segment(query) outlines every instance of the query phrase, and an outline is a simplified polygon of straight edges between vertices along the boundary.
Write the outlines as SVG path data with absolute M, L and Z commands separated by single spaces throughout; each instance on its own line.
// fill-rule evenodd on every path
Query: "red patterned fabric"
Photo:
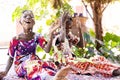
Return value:
M 77 63 L 68 63 L 71 65 L 72 64 L 73 65 L 73 69 L 76 69 L 74 70 L 82 74 L 86 74 L 89 73 L 93 75 L 98 74 L 100 74 L 104 76 L 105 77 L 111 77 L 112 75 L 112 73 L 114 70 L 120 68 L 118 66 L 113 64 L 113 63 L 110 62 L 102 56 L 101 56 L 91 59 L 90 63 L 89 61 L 82 62 L 78 61 Z

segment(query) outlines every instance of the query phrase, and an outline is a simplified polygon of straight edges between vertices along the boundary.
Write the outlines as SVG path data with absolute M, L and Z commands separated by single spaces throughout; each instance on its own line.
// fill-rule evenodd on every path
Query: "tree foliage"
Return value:
M 83 3 L 86 9 L 90 16 L 93 21 L 95 29 L 95 32 L 96 36 L 95 36 L 97 40 L 96 43 L 96 47 L 98 51 L 101 46 L 101 44 L 97 41 L 103 41 L 103 33 L 102 22 L 102 18 L 104 10 L 106 9 L 109 4 L 117 0 L 82 0 Z M 92 10 L 92 16 L 90 13 L 88 9 L 87 10 L 86 2 L 89 4 Z
M 12 15 L 12 19 L 13 21 L 17 18 L 19 18 L 22 11 L 27 9 L 32 10 L 35 16 L 35 19 L 40 20 L 46 17 L 47 16 L 53 17 L 51 19 L 51 20 L 56 18 L 60 16 L 60 13 L 66 10 L 68 10 L 72 15 L 73 11 L 72 8 L 68 3 L 69 0 L 25 0 L 26 2 L 26 4 L 22 7 L 20 6 L 16 7 L 16 8 L 13 13 Z M 54 11 L 54 14 L 51 13 L 51 11 Z
M 22 11 L 27 9 L 32 10 L 35 16 L 35 20 L 36 18 L 37 20 L 42 18 L 45 17 L 46 14 L 48 14 L 48 9 L 47 11 L 48 3 L 49 3 L 48 0 L 26 0 L 26 4 L 22 7 L 20 6 L 16 7 L 16 8 L 13 13 L 12 15 L 12 19 L 14 22 L 15 19 L 20 17 Z

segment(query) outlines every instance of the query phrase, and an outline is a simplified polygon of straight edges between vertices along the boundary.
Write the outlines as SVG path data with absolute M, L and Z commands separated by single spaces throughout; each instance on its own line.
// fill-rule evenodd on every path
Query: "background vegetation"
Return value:
M 84 36 L 85 39 L 87 43 L 86 47 L 82 48 L 84 49 L 75 47 L 74 46 L 73 50 L 76 56 L 79 57 L 89 58 L 95 55 L 100 55 L 104 56 L 112 61 L 116 62 L 120 62 L 120 36 L 118 36 L 113 33 L 106 33 L 104 37 L 103 35 L 103 31 L 101 21 L 102 23 L 102 18 L 104 10 L 106 9 L 108 5 L 116 0 L 81 0 L 85 7 L 87 11 L 94 23 L 95 28 L 95 32 L 92 30 L 90 30 L 89 34 L 85 33 Z M 13 22 L 15 19 L 20 17 L 20 13 L 24 10 L 29 9 L 33 11 L 36 20 L 40 21 L 44 19 L 46 19 L 46 25 L 48 25 L 48 26 L 58 18 L 62 12 L 66 10 L 70 12 L 73 16 L 74 11 L 73 13 L 72 7 L 69 5 L 69 1 L 71 0 L 26 0 L 26 4 L 22 7 L 18 6 L 14 11 L 12 17 Z M 92 10 L 92 14 L 90 14 L 89 9 L 88 11 L 87 6 L 90 6 Z M 38 30 L 39 33 L 40 31 L 41 33 L 43 24 L 41 24 L 39 29 Z M 38 51 L 42 51 L 39 47 L 37 50 Z M 50 55 L 52 55 L 52 51 L 51 50 Z M 43 57 L 44 59 L 46 55 L 44 55 Z M 117 0 L 118 1 L 120 0 Z

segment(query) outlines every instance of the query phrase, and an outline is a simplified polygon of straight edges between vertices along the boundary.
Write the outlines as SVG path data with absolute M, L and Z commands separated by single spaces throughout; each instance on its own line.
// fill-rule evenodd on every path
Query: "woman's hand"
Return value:
M 65 23 L 68 17 L 69 12 L 68 14 L 68 12 L 64 12 L 61 18 L 61 23 Z
M 54 36 L 54 32 L 56 32 L 56 30 L 60 27 L 59 23 L 57 26 L 55 23 L 49 28 L 48 40 L 46 46 L 44 48 L 45 52 L 49 53 L 48 52 L 50 51 L 52 44 Z
M 59 28 L 60 28 L 60 20 L 59 19 L 54 23 L 52 24 L 49 30 L 49 34 L 52 34 L 52 36 L 54 32 Z
M 7 75 L 6 72 L 0 72 L 0 80 L 1 80 Z
M 68 75 L 69 71 L 71 71 L 72 70 L 70 66 L 68 64 L 68 66 L 61 68 L 56 74 L 54 78 L 54 80 L 67 80 L 66 76 Z

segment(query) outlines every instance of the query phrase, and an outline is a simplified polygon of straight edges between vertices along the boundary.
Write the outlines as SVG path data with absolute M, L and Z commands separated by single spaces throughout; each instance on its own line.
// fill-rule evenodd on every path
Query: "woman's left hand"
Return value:
M 60 23 L 59 19 L 54 23 L 53 23 L 49 30 L 50 30 L 49 34 L 52 34 L 60 27 Z
M 6 76 L 6 72 L 0 72 L 0 80 L 1 80 Z

